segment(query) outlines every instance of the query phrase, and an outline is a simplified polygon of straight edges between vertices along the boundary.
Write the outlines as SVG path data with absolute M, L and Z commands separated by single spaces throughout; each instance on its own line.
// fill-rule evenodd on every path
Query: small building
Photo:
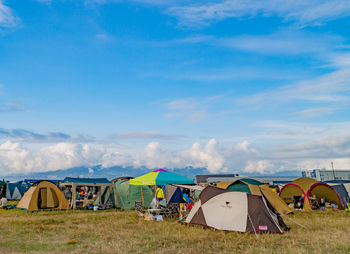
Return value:
M 66 193 L 70 192 L 70 194 L 65 198 L 69 199 L 69 204 L 72 209 L 85 207 L 90 204 L 93 204 L 96 198 L 99 197 L 104 189 L 112 183 L 106 178 L 80 178 L 66 177 L 60 184 L 60 188 Z M 89 193 L 93 194 L 91 196 L 87 195 L 82 197 L 78 194 L 82 189 L 84 193 L 90 194 Z M 64 190 L 67 188 L 69 190 Z
M 207 184 L 219 182 L 234 182 L 243 178 L 248 178 L 256 180 L 264 183 L 275 184 L 284 184 L 289 183 L 297 179 L 299 177 L 295 176 L 245 176 L 237 174 L 210 174 L 206 175 L 196 175 L 195 179 L 195 183 L 198 184 Z
M 303 171 L 302 174 L 303 177 L 307 177 L 312 178 L 318 181 L 322 181 L 341 180 L 346 180 L 346 181 L 350 180 L 350 170 L 334 170 L 318 169 L 315 169 L 311 170 Z

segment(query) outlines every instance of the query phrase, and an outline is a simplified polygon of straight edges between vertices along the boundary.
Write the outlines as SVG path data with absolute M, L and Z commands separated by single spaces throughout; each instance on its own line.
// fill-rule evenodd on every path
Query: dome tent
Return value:
M 322 182 L 318 182 L 317 180 L 311 178 L 301 177 L 292 182 L 287 184 L 281 189 L 280 196 L 287 204 L 292 203 L 294 199 L 294 197 L 299 196 L 304 196 L 304 200 L 303 209 L 306 210 L 312 210 L 311 204 L 310 197 L 315 196 L 318 198 L 325 198 L 327 202 L 333 203 L 337 205 L 341 209 L 345 208 L 341 200 L 341 199 L 337 193 L 331 186 L 326 183 Z
M 264 198 L 260 196 L 248 194 L 244 192 L 238 192 L 230 191 L 214 187 L 215 186 L 207 186 L 201 193 L 198 200 L 187 217 L 186 219 L 186 223 L 194 225 L 200 225 L 206 227 L 210 227 L 215 229 L 228 231 L 247 232 L 279 233 L 283 233 L 283 232 L 279 225 L 279 221 L 276 215 L 270 211 L 265 202 Z M 281 223 L 284 222 L 280 217 Z
M 62 192 L 55 184 L 50 181 L 45 180 L 36 183 L 31 186 L 29 190 L 25 193 L 20 201 L 17 206 L 17 208 L 20 208 L 30 212 L 31 211 L 35 211 L 45 209 L 68 209 L 68 202 L 64 196 Z

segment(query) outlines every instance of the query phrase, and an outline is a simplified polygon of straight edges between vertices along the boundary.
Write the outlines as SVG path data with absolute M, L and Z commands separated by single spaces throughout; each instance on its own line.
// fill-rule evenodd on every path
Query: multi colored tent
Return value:
M 259 195 L 264 197 L 272 207 L 276 211 L 281 214 L 286 214 L 293 213 L 293 209 L 287 206 L 285 202 L 274 192 L 271 190 L 267 184 L 264 184 L 256 180 L 252 179 L 244 178 L 246 179 L 241 179 L 234 182 L 221 182 L 217 183 L 217 187 L 225 189 L 232 191 L 245 192 L 249 194 Z
M 167 170 L 162 169 L 158 169 L 139 177 L 130 180 L 130 185 L 162 185 L 181 184 L 194 184 L 193 180 L 175 173 L 166 171 Z
M 199 197 L 199 201 L 197 201 L 186 219 L 186 223 L 208 227 L 220 230 L 244 232 L 284 233 L 280 227 L 277 216 L 271 212 L 264 201 L 263 197 L 255 195 L 251 195 L 243 192 L 235 192 L 222 189 L 211 186 L 207 186 L 202 192 Z M 281 223 L 284 221 L 280 218 Z
M 286 184 L 281 190 L 280 197 L 288 204 L 294 202 L 296 198 L 304 197 L 304 201 L 303 208 L 305 210 L 312 210 L 311 203 L 311 198 L 315 197 L 320 199 L 325 197 L 326 202 L 337 204 L 338 208 L 343 209 L 344 207 L 343 203 L 342 203 L 341 199 L 335 190 L 329 185 L 327 183 L 319 182 L 317 180 L 310 178 L 303 177 L 297 179 L 291 183 Z
M 44 180 L 33 184 L 30 188 L 24 195 L 16 207 L 29 211 L 33 211 L 45 209 L 68 209 L 68 202 L 64 196 L 61 190 L 53 183 L 49 181 Z
M 29 183 L 25 181 L 18 181 L 20 182 L 11 183 L 7 183 L 6 192 L 6 198 L 9 200 L 20 200 L 23 196 L 26 191 L 31 187 L 30 183 Z

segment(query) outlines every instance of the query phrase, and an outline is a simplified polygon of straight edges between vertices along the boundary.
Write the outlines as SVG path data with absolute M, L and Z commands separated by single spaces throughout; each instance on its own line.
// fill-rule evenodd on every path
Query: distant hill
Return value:
M 63 179 L 66 177 L 88 177 L 95 178 L 104 177 L 110 180 L 122 176 L 129 176 L 136 177 L 149 172 L 153 170 L 144 167 L 138 168 L 130 167 L 112 166 L 114 167 L 103 168 L 100 164 L 92 167 L 88 167 L 84 166 L 45 172 L 33 172 L 26 174 L 15 174 L 6 176 L 5 180 L 15 181 L 22 180 L 26 178 L 41 179 Z M 234 173 L 251 177 L 266 176 L 301 176 L 301 172 L 296 170 L 292 171 L 284 171 L 273 173 L 269 173 L 263 174 L 240 172 L 240 170 L 233 170 L 225 173 Z M 187 177 L 193 178 L 197 175 L 202 174 L 211 174 L 204 168 L 199 168 L 187 167 L 185 168 L 169 170 Z

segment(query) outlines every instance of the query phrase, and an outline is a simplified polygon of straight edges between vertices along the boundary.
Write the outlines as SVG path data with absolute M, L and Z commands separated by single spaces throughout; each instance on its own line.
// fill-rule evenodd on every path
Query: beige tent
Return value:
M 17 206 L 17 208 L 24 209 L 28 211 L 33 211 L 45 209 L 68 209 L 68 202 L 59 188 L 53 183 L 49 181 L 44 180 L 36 183 L 30 187 L 30 189 L 25 193 L 20 201 Z

